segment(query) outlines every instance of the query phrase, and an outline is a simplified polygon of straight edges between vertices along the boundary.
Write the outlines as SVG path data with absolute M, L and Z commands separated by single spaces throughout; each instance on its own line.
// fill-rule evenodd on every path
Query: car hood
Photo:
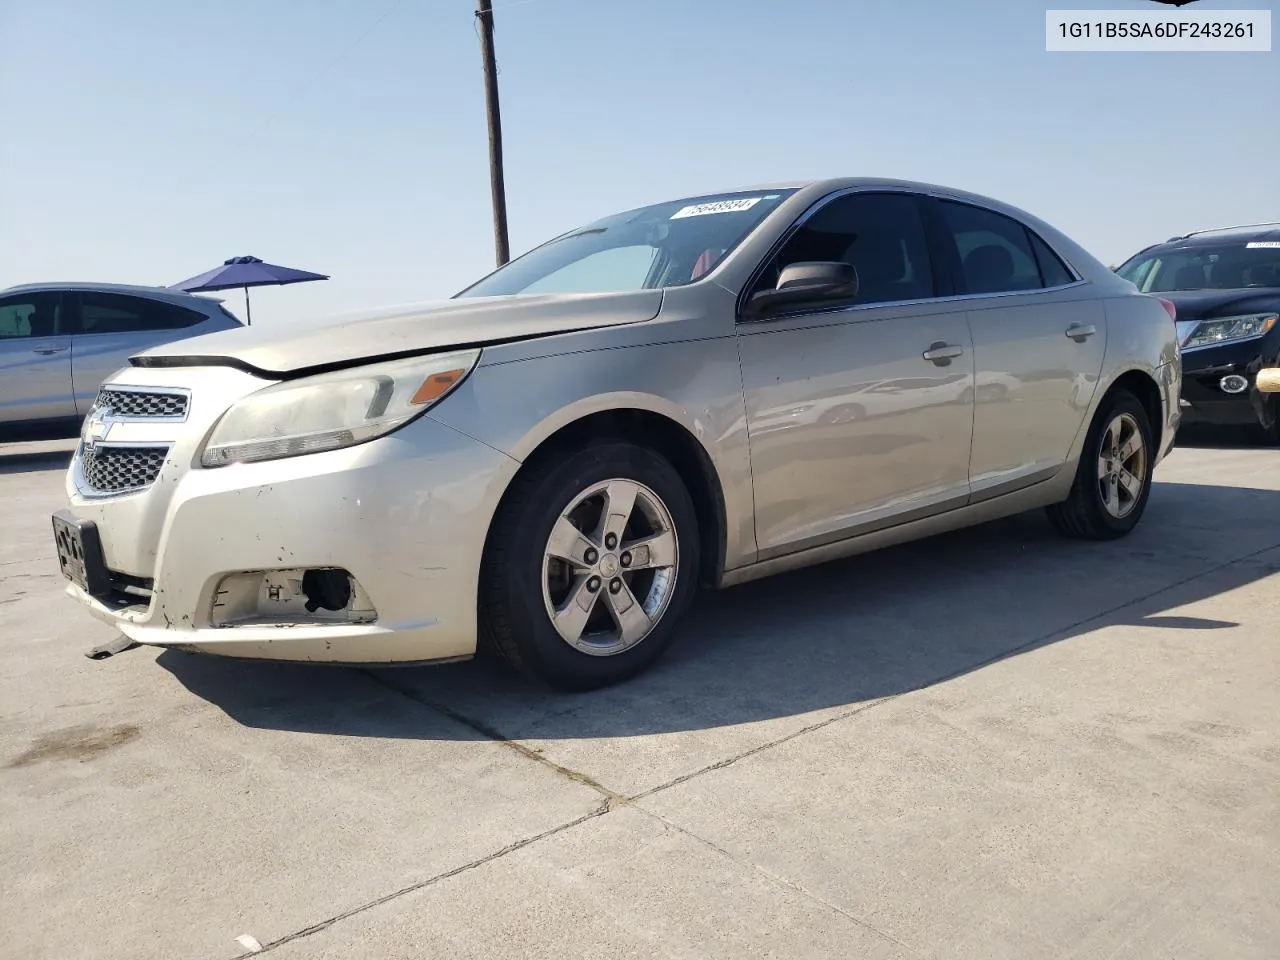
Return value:
M 1241 289 L 1169 292 L 1157 294 L 1175 305 L 1178 320 L 1198 320 L 1215 317 L 1275 311 L 1280 308 L 1280 288 L 1247 288 Z
M 331 317 L 317 326 L 295 324 L 285 329 L 253 326 L 180 340 L 143 351 L 130 359 L 133 366 L 152 367 L 228 365 L 269 377 L 286 378 L 378 360 L 522 340 L 650 320 L 659 314 L 663 295 L 659 289 L 624 293 L 526 295 L 502 297 L 454 299 Z

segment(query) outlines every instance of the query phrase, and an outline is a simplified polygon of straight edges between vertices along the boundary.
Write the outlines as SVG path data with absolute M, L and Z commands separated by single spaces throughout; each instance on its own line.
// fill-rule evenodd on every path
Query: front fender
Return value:
M 755 560 L 752 480 L 736 337 L 719 337 L 711 339 L 588 350 L 479 366 L 431 415 L 457 430 L 522 462 L 569 425 L 594 414 L 618 410 L 639 410 L 663 416 L 682 428 L 702 446 L 717 476 L 725 502 L 725 565 L 730 568 Z

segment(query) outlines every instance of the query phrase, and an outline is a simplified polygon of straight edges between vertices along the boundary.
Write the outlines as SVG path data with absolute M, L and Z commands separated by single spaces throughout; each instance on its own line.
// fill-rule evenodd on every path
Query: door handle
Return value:
M 963 347 L 948 344 L 944 341 L 939 341 L 934 343 L 922 354 L 923 358 L 932 362 L 939 366 L 947 366 L 953 359 L 963 355 Z
M 59 346 L 57 347 L 38 348 L 32 351 L 38 355 L 46 356 L 64 352 L 70 348 L 67 346 Z
M 1086 339 L 1095 335 L 1097 332 L 1095 325 L 1083 325 L 1076 323 L 1071 323 L 1064 334 L 1078 343 L 1082 343 Z

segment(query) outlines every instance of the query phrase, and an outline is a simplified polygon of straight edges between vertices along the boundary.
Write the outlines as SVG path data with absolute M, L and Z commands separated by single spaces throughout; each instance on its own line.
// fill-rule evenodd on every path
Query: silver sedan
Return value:
M 698 587 L 721 587 L 1043 506 L 1062 534 L 1101 541 L 1129 533 L 1145 511 L 1155 464 L 1170 450 L 1178 422 L 1179 354 L 1169 305 L 1138 291 L 1049 224 L 1006 204 L 955 190 L 901 181 L 846 179 L 684 198 L 606 217 L 538 247 L 446 301 L 285 333 L 248 328 L 147 350 L 103 387 L 67 476 L 68 507 L 52 519 L 69 595 L 138 642 L 238 657 L 364 663 L 440 661 L 471 657 L 481 645 L 561 688 L 586 689 L 619 681 L 651 665 L 667 648 Z

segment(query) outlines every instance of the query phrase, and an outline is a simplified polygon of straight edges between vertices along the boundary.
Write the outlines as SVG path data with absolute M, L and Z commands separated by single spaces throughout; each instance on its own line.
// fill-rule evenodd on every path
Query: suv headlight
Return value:
M 1184 350 L 1196 347 L 1214 345 L 1220 343 L 1258 338 L 1268 333 L 1276 324 L 1280 316 L 1274 313 L 1258 313 L 1214 319 L 1203 321 L 1193 330 L 1182 345 Z
M 243 397 L 224 413 L 207 439 L 201 457 L 202 466 L 215 467 L 240 462 L 263 461 L 344 448 L 382 436 L 416 419 L 460 384 L 478 361 L 480 350 L 470 350 L 377 363 L 278 383 Z

